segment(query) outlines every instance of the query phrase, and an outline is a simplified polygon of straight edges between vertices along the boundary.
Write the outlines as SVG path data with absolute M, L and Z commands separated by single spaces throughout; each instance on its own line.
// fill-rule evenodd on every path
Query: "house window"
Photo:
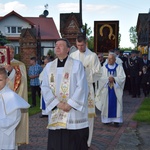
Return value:
M 15 48 L 15 54 L 19 54 L 20 50 L 20 48 L 21 47 L 17 46 Z
M 22 27 L 18 27 L 12 26 L 10 27 L 6 27 L 6 34 L 20 34 L 21 32 Z
M 9 33 L 10 33 L 10 27 L 7 27 L 7 28 L 6 32 Z
M 16 27 L 11 27 L 11 33 L 16 33 Z
M 17 32 L 20 33 L 21 33 L 21 31 L 22 27 L 17 27 Z

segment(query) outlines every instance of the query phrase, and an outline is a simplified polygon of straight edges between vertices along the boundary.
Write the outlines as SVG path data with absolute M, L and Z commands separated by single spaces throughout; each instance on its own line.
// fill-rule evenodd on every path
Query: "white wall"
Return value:
M 14 15 L 12 15 L 8 17 L 3 19 L 3 20 L 0 21 L 0 30 L 4 36 L 9 37 L 20 37 L 20 34 L 10 34 L 6 33 L 6 31 L 5 27 L 10 26 L 8 27 L 13 26 L 27 28 L 31 28 L 30 24 L 21 19 Z M 47 53 L 49 50 L 50 49 L 54 50 L 52 49 L 54 48 L 51 48 L 55 46 L 55 42 L 53 41 L 43 41 L 41 42 L 41 46 L 43 50 L 42 54 L 43 53 L 45 55 L 47 55 Z M 19 47 L 19 42 L 15 41 L 17 42 L 12 42 L 12 43 L 15 47 Z
M 4 36 L 9 37 L 18 37 L 21 35 L 19 34 L 7 34 L 6 32 L 6 28 L 4 27 L 10 26 L 8 27 L 13 26 L 27 28 L 31 28 L 31 26 L 29 25 L 30 24 L 21 19 L 16 16 L 12 15 L 13 16 L 10 16 L 6 18 L 5 18 L 1 21 L 0 22 L 0 30 Z

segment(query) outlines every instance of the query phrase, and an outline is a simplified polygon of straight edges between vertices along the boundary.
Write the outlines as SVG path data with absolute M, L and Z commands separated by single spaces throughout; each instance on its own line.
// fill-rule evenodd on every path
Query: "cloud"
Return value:
M 33 15 L 33 17 L 38 16 L 42 14 L 44 9 L 44 6 L 39 6 L 41 5 L 32 7 L 30 5 L 28 6 L 24 4 L 19 2 L 20 1 L 11 1 L 13 2 L 3 3 L 5 4 L 0 3 L 0 16 L 6 15 L 7 14 L 14 10 L 14 11 L 23 16 L 28 16 L 32 17 Z
M 0 3 L 0 11 L 4 9 L 4 5 Z
M 94 13 L 99 11 L 99 13 L 102 13 L 110 11 L 117 9 L 118 9 L 118 6 L 114 5 L 98 5 L 88 4 L 84 6 L 83 10 L 86 11 L 90 12 L 94 12 Z
M 79 12 L 79 4 L 77 3 L 60 3 L 62 4 L 58 4 L 57 6 L 60 12 L 69 12 L 67 13 L 74 12 Z
M 88 12 L 95 13 L 95 12 L 100 13 L 107 13 L 111 11 L 120 8 L 116 5 L 102 5 L 86 4 L 82 4 L 82 8 L 84 12 Z M 58 5 L 57 5 L 59 12 L 69 12 L 67 13 L 74 12 L 79 12 L 79 3 L 62 3 Z
M 4 4 L 0 4 L 0 15 L 4 15 L 12 11 L 13 10 L 19 13 L 26 12 L 28 9 L 26 5 L 25 4 L 21 4 L 21 3 L 17 1 L 12 1 L 14 2 L 9 2 Z

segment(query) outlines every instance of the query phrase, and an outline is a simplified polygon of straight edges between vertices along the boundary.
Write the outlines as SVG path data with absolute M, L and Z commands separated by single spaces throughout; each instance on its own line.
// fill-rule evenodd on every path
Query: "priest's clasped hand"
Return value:
M 62 111 L 69 112 L 70 111 L 72 107 L 67 103 L 65 102 L 59 102 L 59 104 L 57 106 L 58 108 L 64 110 Z
M 110 76 L 108 79 L 110 83 L 113 83 L 115 79 L 113 78 L 115 77 Z

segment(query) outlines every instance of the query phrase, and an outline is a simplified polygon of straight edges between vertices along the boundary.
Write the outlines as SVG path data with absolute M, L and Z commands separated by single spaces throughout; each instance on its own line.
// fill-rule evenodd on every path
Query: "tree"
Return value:
M 133 26 L 135 27 L 131 27 L 129 30 L 130 35 L 129 33 L 130 38 L 130 42 L 135 46 L 133 47 L 137 48 L 137 37 L 136 26 Z
M 92 36 L 90 36 L 87 41 L 88 43 L 88 48 L 93 51 L 94 51 L 94 37 Z
M 86 34 L 87 39 L 88 47 L 90 50 L 94 51 L 94 37 L 92 36 L 90 36 L 92 32 L 91 27 L 88 27 L 87 23 L 86 22 L 84 26 L 83 24 L 82 31 L 83 29 L 83 34 L 87 33 Z
M 50 49 L 49 50 L 47 53 L 47 55 L 51 56 L 55 56 L 54 51 Z
M 91 27 L 86 27 L 88 26 L 86 22 L 85 25 L 83 25 L 82 29 L 85 34 L 86 31 L 86 36 L 89 37 L 92 32 Z
M 3 46 L 8 43 L 8 41 L 4 35 L 3 37 L 3 35 L 0 30 L 0 46 Z

